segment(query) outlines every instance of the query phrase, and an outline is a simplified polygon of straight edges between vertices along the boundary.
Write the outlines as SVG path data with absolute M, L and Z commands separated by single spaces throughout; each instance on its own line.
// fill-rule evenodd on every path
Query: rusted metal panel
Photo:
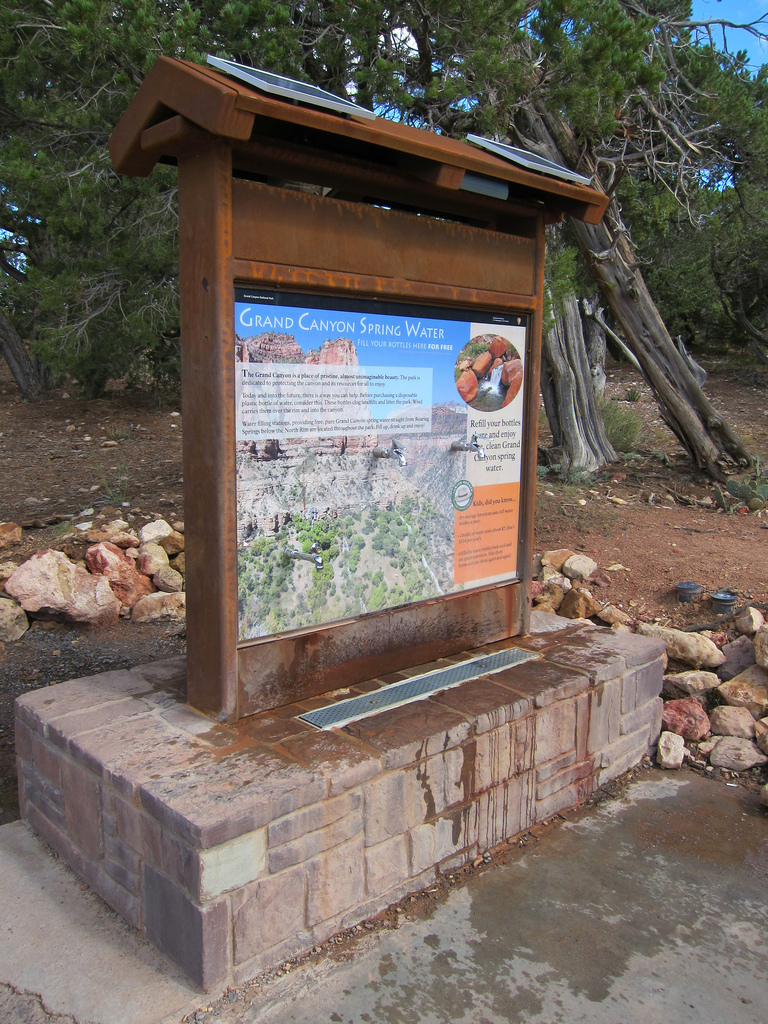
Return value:
M 225 142 L 211 138 L 209 144 L 179 162 L 181 332 L 182 352 L 183 450 L 185 505 L 188 678 L 188 701 L 195 707 L 231 721 L 237 717 L 237 569 L 234 380 L 234 311 L 231 266 L 231 150 Z
M 527 237 L 531 237 L 537 215 L 546 208 L 540 197 L 530 197 L 526 200 L 505 200 L 428 183 L 410 172 L 388 164 L 385 151 L 376 151 L 371 159 L 329 152 L 307 144 L 254 136 L 250 141 L 233 146 L 233 162 L 238 171 L 262 177 L 309 183 L 343 193 L 339 198 L 396 204 L 416 210 L 441 214 L 474 222 L 478 226 L 501 230 Z M 563 216 L 554 209 L 550 209 L 553 223 Z
M 233 224 L 233 257 L 296 266 L 446 284 L 461 283 L 462 287 L 530 295 L 534 293 L 533 277 L 535 241 L 438 219 L 373 208 L 237 180 L 233 182 L 234 217 Z
M 522 627 L 523 587 L 514 583 L 446 597 L 300 633 L 289 637 L 254 642 L 239 648 L 240 714 L 245 716 L 436 659 L 519 634 Z
M 532 312 L 541 304 L 537 296 L 472 289 L 450 284 L 440 285 L 420 281 L 414 282 L 396 278 L 327 271 L 321 269 L 246 260 L 233 260 L 233 277 L 244 284 L 255 283 L 301 291 L 306 290 L 322 293 L 342 290 L 352 294 L 396 299 L 415 300 L 446 306 L 477 307 L 524 312 Z

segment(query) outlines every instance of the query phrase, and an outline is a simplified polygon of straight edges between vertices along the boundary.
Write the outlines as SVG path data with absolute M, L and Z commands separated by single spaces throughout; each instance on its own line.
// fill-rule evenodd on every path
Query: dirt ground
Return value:
M 709 592 L 728 587 L 736 589 L 740 602 L 768 603 L 768 514 L 728 515 L 699 501 L 713 500 L 712 482 L 694 470 L 676 439 L 662 423 L 648 389 L 637 372 L 624 365 L 608 366 L 607 398 L 617 398 L 643 422 L 636 450 L 592 477 L 566 483 L 542 467 L 537 493 L 536 550 L 565 547 L 590 554 L 604 570 L 605 584 L 595 596 L 620 604 L 642 618 L 682 626 L 713 621 Z M 0 552 L 0 561 L 21 562 L 36 551 L 57 546 L 74 559 L 82 558 L 87 545 L 61 539 L 71 516 L 91 507 L 96 522 L 122 516 L 136 528 L 159 514 L 171 521 L 183 519 L 180 400 L 174 395 L 165 400 L 117 391 L 99 401 L 84 401 L 60 389 L 43 403 L 23 403 L 3 363 L 0 367 L 0 521 L 14 521 L 24 528 L 23 544 Z M 35 622 L 20 641 L 0 647 L 0 825 L 18 816 L 13 745 L 13 700 L 24 691 L 80 676 L 183 653 L 184 641 L 177 627 L 151 624 L 138 626 L 122 620 L 114 629 L 88 632 L 53 623 Z M 751 450 L 768 467 L 768 369 L 720 364 L 708 367 L 707 394 Z M 676 601 L 673 584 L 688 579 L 703 586 L 703 597 L 685 606 Z M 624 400 L 634 389 L 639 395 L 634 402 Z M 548 441 L 542 414 L 541 441 Z

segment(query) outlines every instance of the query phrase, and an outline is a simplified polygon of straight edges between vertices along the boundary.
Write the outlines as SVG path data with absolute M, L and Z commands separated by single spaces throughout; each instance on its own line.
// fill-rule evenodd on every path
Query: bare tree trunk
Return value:
M 41 376 L 32 359 L 27 351 L 21 338 L 6 315 L 0 309 L 0 353 L 6 361 L 17 384 L 24 397 L 32 402 L 43 397 L 45 390 Z
M 587 357 L 589 362 L 596 397 L 598 401 L 602 401 L 606 384 L 605 363 L 607 352 L 606 334 L 602 326 L 592 315 L 592 306 L 588 299 L 582 299 L 581 305 L 583 330 Z
M 591 369 L 587 354 L 578 302 L 574 295 L 564 301 L 563 313 L 555 316 L 555 326 L 543 337 L 541 373 L 541 390 L 552 435 L 554 447 L 561 450 L 560 464 L 562 472 L 572 468 L 581 468 L 592 472 L 608 462 L 615 461 L 617 456 L 606 436 L 602 418 L 597 402 Z
M 653 392 L 663 419 L 699 468 L 715 479 L 724 480 L 724 464 L 752 465 L 752 457 L 729 425 L 711 405 L 673 342 L 645 284 L 616 206 L 612 203 L 601 223 L 595 226 L 572 219 L 571 225 L 576 241 L 620 327 L 628 345 L 638 361 L 642 373 Z M 529 112 L 531 119 L 526 128 L 536 136 L 532 144 L 550 159 L 594 172 L 594 164 L 580 152 L 570 128 L 558 115 L 545 111 Z

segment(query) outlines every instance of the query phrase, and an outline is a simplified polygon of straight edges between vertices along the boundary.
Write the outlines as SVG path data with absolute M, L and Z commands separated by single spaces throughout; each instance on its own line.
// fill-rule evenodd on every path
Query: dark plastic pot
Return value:
M 702 585 L 690 581 L 678 582 L 675 587 L 678 601 L 681 603 L 688 603 L 702 592 Z
M 713 610 L 718 615 L 728 613 L 732 611 L 736 604 L 737 596 L 731 592 L 725 591 L 710 593 L 712 602 Z

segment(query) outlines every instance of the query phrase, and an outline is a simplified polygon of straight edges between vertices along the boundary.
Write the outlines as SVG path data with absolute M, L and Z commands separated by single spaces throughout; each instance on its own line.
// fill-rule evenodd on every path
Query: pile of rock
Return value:
M 536 557 L 534 566 L 533 601 L 535 608 L 569 618 L 591 618 L 619 630 L 629 630 L 665 641 L 668 661 L 687 668 L 665 674 L 663 694 L 665 702 L 656 760 L 664 768 L 680 768 L 686 761 L 706 772 L 735 774 L 768 764 L 768 625 L 759 609 L 747 606 L 732 622 L 737 636 L 731 642 L 726 632 L 689 632 L 635 620 L 621 609 L 596 597 L 595 592 L 610 582 L 594 560 L 569 549 L 557 549 Z M 761 801 L 768 806 L 768 784 L 761 789 Z
M 540 611 L 553 613 L 570 619 L 594 618 L 615 629 L 634 629 L 636 624 L 634 619 L 624 611 L 609 602 L 603 602 L 594 596 L 593 589 L 610 585 L 610 580 L 593 559 L 570 549 L 556 549 L 534 556 L 532 592 L 533 605 Z M 623 565 L 609 568 L 624 569 Z
M 0 584 L 5 591 L 0 596 L 0 642 L 18 640 L 29 626 L 28 617 L 53 619 L 100 628 L 115 624 L 122 615 L 137 623 L 161 619 L 183 620 L 185 614 L 184 573 L 184 527 L 182 522 L 171 524 L 162 519 L 147 523 L 136 534 L 125 520 L 118 519 L 95 528 L 91 525 L 83 534 L 89 543 L 82 561 L 73 561 L 62 551 L 49 549 L 40 551 L 20 564 L 13 561 L 0 562 Z M 16 524 L 0 524 L 0 536 L 11 535 L 6 529 Z M 15 527 L 13 544 L 21 542 L 21 530 Z
M 662 730 L 656 759 L 663 768 L 679 768 L 686 760 L 702 770 L 739 773 L 768 764 L 768 626 L 759 610 L 749 606 L 736 618 L 735 625 L 740 634 L 737 640 L 719 647 L 710 640 L 712 649 L 694 670 L 668 674 L 664 676 Z M 761 789 L 761 801 L 768 806 L 768 784 Z M 686 662 L 678 649 L 673 647 L 675 659 Z

